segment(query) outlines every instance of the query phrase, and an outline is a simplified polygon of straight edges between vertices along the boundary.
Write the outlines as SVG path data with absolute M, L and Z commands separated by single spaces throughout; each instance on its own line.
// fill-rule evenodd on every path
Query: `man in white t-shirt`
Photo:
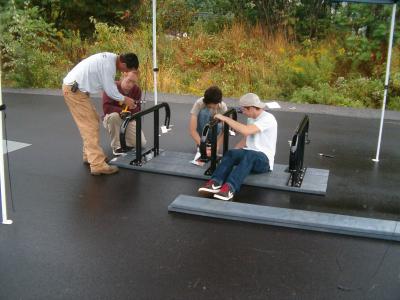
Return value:
M 133 109 L 136 105 L 133 99 L 120 93 L 115 82 L 116 70 L 123 72 L 138 71 L 139 63 L 137 56 L 133 53 L 119 55 L 112 53 L 104 52 L 90 56 L 79 63 L 70 71 L 64 79 L 62 88 L 65 101 L 80 132 L 83 142 L 83 162 L 90 164 L 90 171 L 92 175 L 111 174 L 118 172 L 118 167 L 107 164 L 105 155 L 100 145 L 100 137 L 99 133 L 100 125 L 100 118 L 90 98 L 90 94 L 103 91 L 111 98 Z
M 222 91 L 216 86 L 210 86 L 205 92 L 203 97 L 198 99 L 194 104 L 190 112 L 189 131 L 192 138 L 195 142 L 198 147 L 201 141 L 201 136 L 205 125 L 209 123 L 216 114 L 224 114 L 227 110 L 227 105 L 222 100 Z M 222 142 L 222 126 L 218 124 L 217 133 L 218 137 L 217 142 L 218 147 Z M 206 138 L 211 139 L 211 131 L 209 131 L 209 136 Z
M 207 196 L 212 195 L 216 198 L 224 201 L 230 200 L 234 197 L 234 193 L 239 191 L 241 185 L 246 177 L 250 172 L 257 173 L 263 173 L 273 170 L 277 136 L 277 123 L 275 117 L 271 114 L 263 110 L 265 103 L 261 102 L 258 96 L 252 93 L 248 93 L 241 97 L 239 103 L 243 112 L 248 118 L 247 125 L 240 123 L 220 114 L 218 114 L 213 117 L 226 123 L 235 130 L 244 136 L 234 149 L 227 151 L 211 178 L 203 187 L 199 188 L 199 193 Z

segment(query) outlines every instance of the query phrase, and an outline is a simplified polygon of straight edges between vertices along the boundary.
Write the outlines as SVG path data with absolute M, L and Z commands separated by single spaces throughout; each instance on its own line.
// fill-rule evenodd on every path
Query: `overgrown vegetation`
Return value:
M 359 107 L 380 107 L 383 96 L 383 88 L 390 14 L 390 7 L 371 5 L 329 5 L 324 1 L 314 1 L 312 10 L 309 1 L 243 1 L 215 0 L 203 1 L 181 0 L 167 0 L 160 3 L 158 10 L 158 53 L 160 70 L 159 81 L 161 91 L 171 93 L 184 93 L 201 95 L 206 88 L 213 84 L 220 85 L 226 97 L 238 97 L 247 92 L 255 92 L 265 99 L 282 99 L 300 103 L 313 103 Z M 68 18 L 76 8 L 63 1 L 37 1 L 25 2 L 0 0 L 0 6 L 4 8 L 0 14 L 0 39 L 5 85 L 17 87 L 40 87 L 59 88 L 63 78 L 70 68 L 83 58 L 101 51 L 123 52 L 132 51 L 137 53 L 141 61 L 141 86 L 152 89 L 151 18 L 151 7 L 148 1 L 128 1 L 129 5 L 124 8 L 123 1 L 116 1 L 114 8 L 99 0 L 96 5 L 102 12 L 89 16 L 84 4 L 80 4 L 82 9 L 75 20 Z M 392 67 L 388 106 L 392 109 L 400 110 L 400 46 L 395 42 Z

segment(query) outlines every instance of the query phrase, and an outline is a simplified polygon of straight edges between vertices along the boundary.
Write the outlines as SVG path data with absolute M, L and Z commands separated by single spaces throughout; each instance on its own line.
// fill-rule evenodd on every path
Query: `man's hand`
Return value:
M 224 122 L 227 117 L 222 115 L 223 114 L 217 114 L 213 117 L 216 119 L 220 120 L 220 121 Z
M 128 117 L 130 117 L 132 115 L 130 111 L 121 111 L 120 114 L 121 119 L 124 120 Z
M 135 107 L 137 106 L 134 100 L 133 99 L 126 96 L 124 98 L 124 102 L 122 102 L 126 105 L 131 109 L 137 108 Z

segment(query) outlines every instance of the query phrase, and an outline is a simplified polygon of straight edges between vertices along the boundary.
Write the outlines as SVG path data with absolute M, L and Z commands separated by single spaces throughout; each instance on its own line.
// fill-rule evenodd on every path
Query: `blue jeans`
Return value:
M 203 133 L 204 126 L 212 120 L 212 116 L 211 112 L 208 108 L 204 108 L 199 112 L 197 122 L 197 131 L 200 137 L 202 136 L 202 131 Z M 217 136 L 219 135 L 222 130 L 222 123 L 218 123 L 217 128 Z M 207 140 L 211 140 L 211 129 L 210 129 L 207 136 Z
M 233 192 L 239 191 L 242 184 L 244 180 L 251 172 L 258 173 L 264 173 L 270 170 L 268 157 L 262 152 L 250 150 L 238 149 L 231 149 L 224 155 L 221 162 L 216 169 L 213 174 L 211 178 L 219 184 L 228 183 L 233 190 Z

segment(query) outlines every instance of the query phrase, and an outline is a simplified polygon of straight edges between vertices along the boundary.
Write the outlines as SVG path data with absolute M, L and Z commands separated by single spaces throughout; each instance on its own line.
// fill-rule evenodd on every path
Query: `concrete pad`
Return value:
M 395 221 L 359 217 L 335 214 L 284 208 L 281 208 L 218 200 L 184 195 L 179 195 L 168 207 L 169 211 L 226 219 L 294 228 L 301 229 L 318 231 L 373 238 L 400 241 L 400 237 L 399 222 Z
M 133 151 L 126 155 L 112 159 L 110 163 L 119 167 L 132 169 L 140 171 L 187 177 L 206 180 L 210 177 L 203 174 L 209 166 L 209 163 L 201 167 L 190 163 L 194 155 L 189 153 L 166 151 L 141 166 L 130 165 L 130 163 L 135 157 L 135 152 Z M 285 172 L 287 165 L 275 164 L 274 171 L 263 174 L 252 174 L 247 177 L 244 182 L 245 185 L 296 192 L 321 195 L 325 195 L 326 193 L 329 174 L 329 170 L 307 168 L 301 188 L 296 187 L 286 186 L 289 178 L 289 173 Z

